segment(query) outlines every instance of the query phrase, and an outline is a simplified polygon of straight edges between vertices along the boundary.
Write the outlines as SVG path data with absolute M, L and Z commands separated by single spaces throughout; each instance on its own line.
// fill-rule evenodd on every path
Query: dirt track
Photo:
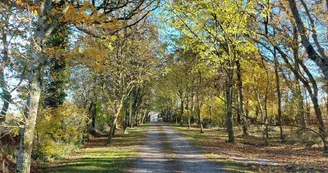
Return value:
M 206 173 L 229 172 L 223 169 L 220 165 L 210 162 L 206 157 L 201 154 L 199 150 L 193 147 L 188 140 L 178 132 L 173 129 L 169 126 L 162 124 L 155 124 L 154 122 L 148 130 L 146 136 L 145 143 L 141 147 L 139 151 L 138 156 L 132 167 L 128 172 L 139 173 L 146 173 L 155 172 L 166 173 L 170 172 L 197 173 Z

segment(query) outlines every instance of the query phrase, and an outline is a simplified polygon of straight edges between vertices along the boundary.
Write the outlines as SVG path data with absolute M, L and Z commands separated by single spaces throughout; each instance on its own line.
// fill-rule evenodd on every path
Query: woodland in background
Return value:
M 0 118 L 0 171 L 5 171 L 14 167 L 18 173 L 29 173 L 32 165 L 41 161 L 51 161 L 69 154 L 93 136 L 107 136 L 107 145 L 111 144 L 112 136 L 118 133 L 125 133 L 128 128 L 133 128 L 149 120 L 149 111 L 159 112 L 164 121 L 182 125 L 197 126 L 202 134 L 204 128 L 225 127 L 228 137 L 226 142 L 235 142 L 235 136 L 240 134 L 244 137 L 260 134 L 261 139 L 269 145 L 269 138 L 277 134 L 282 144 L 290 139 L 289 129 L 296 129 L 294 134 L 304 147 L 319 146 L 324 153 L 322 157 L 328 154 L 328 73 L 327 38 L 328 1 L 296 0 L 200 0 L 196 1 L 126 0 L 109 1 L 105 0 L 68 0 L 44 0 L 40 1 L 20 0 L 0 2 L 1 59 L 0 77 L 1 97 L 3 101 Z M 250 128 L 257 128 L 260 133 L 252 134 Z

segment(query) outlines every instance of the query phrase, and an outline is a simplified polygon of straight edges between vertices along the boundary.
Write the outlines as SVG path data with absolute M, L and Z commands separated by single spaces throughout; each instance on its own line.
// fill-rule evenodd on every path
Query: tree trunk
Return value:
M 239 94 L 239 86 L 237 87 L 238 91 L 234 92 L 234 96 L 235 98 L 233 99 L 234 101 L 233 105 L 237 105 L 235 106 L 239 109 L 236 109 L 236 116 L 237 114 L 236 119 L 237 124 L 241 125 L 240 124 L 242 123 L 241 120 L 240 104 L 239 97 L 240 99 Z
M 2 89 L 3 93 L 3 94 L 2 98 L 4 102 L 1 110 L 0 117 L 0 122 L 5 121 L 5 116 L 6 118 L 8 107 L 9 109 L 9 104 L 11 99 L 11 95 L 8 89 L 9 89 L 6 82 L 5 72 L 4 72 L 6 67 L 9 63 L 9 47 L 7 39 L 7 30 L 5 29 L 3 29 L 2 37 L 3 47 L 3 57 L 1 62 L 3 66 L 4 67 L 0 68 L 0 78 L 1 76 L 0 85 Z M 7 24 L 8 20 L 7 22 L 6 20 L 6 26 Z M 3 27 L 6 28 L 8 27 Z
M 302 129 L 305 129 L 307 127 L 306 123 L 304 105 L 304 99 L 301 92 L 300 80 L 297 77 L 296 80 L 296 91 L 295 93 L 297 98 L 298 104 L 298 113 L 300 118 L 301 124 Z M 295 45 L 293 47 L 293 55 L 295 60 L 294 66 L 297 71 L 300 71 L 298 62 L 299 56 L 299 34 L 296 26 L 294 24 L 293 29 L 293 33 Z
M 328 115 L 328 96 L 326 96 L 326 115 Z M 328 95 L 328 92 L 327 93 Z
M 16 164 L 17 162 L 16 173 L 29 173 L 31 164 L 31 155 L 33 146 L 34 134 L 37 116 L 38 114 L 39 102 L 42 90 L 41 74 L 41 69 L 44 63 L 44 54 L 42 49 L 44 45 L 44 40 L 47 33 L 51 34 L 54 28 L 49 26 L 48 25 L 48 16 L 47 12 L 51 11 L 52 7 L 52 1 L 47 0 L 40 4 L 39 16 L 36 27 L 32 36 L 33 40 L 31 43 L 31 56 L 28 71 L 28 96 L 25 110 L 24 114 L 25 120 L 24 128 L 20 128 L 20 141 L 18 154 Z
M 265 114 L 263 123 L 265 123 L 264 135 L 266 142 L 268 142 L 267 140 L 269 136 L 268 131 L 268 94 L 270 82 L 269 79 L 268 68 L 267 70 L 265 63 L 264 64 L 264 59 L 262 56 L 262 64 L 266 74 L 266 88 L 264 98 L 264 112 Z
M 299 114 L 302 129 L 306 129 L 307 127 L 307 122 L 305 114 L 304 102 L 304 98 L 301 91 L 301 87 L 299 83 L 299 81 L 297 78 L 297 86 L 295 87 L 297 87 L 296 91 L 297 89 L 298 105 L 298 116 Z
M 127 104 L 125 103 L 122 109 L 123 109 L 124 113 L 123 116 L 124 114 L 123 125 L 123 133 L 124 135 L 129 124 L 129 118 L 130 112 L 128 111 Z
M 135 118 L 136 114 L 136 103 L 137 99 L 136 99 L 138 92 L 137 93 L 138 88 L 134 87 L 132 90 L 130 98 L 130 109 L 129 107 L 130 111 L 130 128 L 133 128 L 135 124 L 136 116 Z
M 4 100 L 3 106 L 1 110 L 0 117 L 0 122 L 5 121 L 5 117 L 6 117 L 9 106 L 10 100 L 11 100 L 11 96 L 10 91 L 9 93 L 7 89 L 4 88 L 6 87 L 2 87 L 3 89 L 3 102 Z M 0 82 L 3 83 L 5 82 Z
M 306 116 L 305 114 L 307 121 L 307 125 L 311 125 L 312 124 L 311 121 L 311 107 L 309 101 L 307 100 L 308 96 L 306 95 L 306 100 L 305 98 L 306 102 L 305 107 L 306 107 L 305 112 L 306 110 Z M 306 93 L 306 91 L 304 91 L 305 95 Z
M 190 115 L 191 111 L 189 109 L 189 98 L 187 95 L 186 99 L 187 97 L 186 104 L 186 109 L 188 118 L 187 122 L 188 120 L 187 124 L 188 122 L 188 129 L 192 128 L 191 127 L 190 120 Z
M 246 100 L 245 111 L 246 117 L 249 117 L 249 100 L 247 97 Z M 246 118 L 246 120 L 247 120 L 247 119 Z
M 226 124 L 227 128 L 228 138 L 227 142 L 234 142 L 233 122 L 233 112 L 232 108 L 233 100 L 232 101 L 233 95 L 233 69 L 228 69 L 227 72 L 227 83 L 226 90 L 226 105 L 227 109 L 226 118 Z
M 180 112 L 180 125 L 183 126 L 183 119 L 184 107 L 183 109 L 184 103 L 183 96 L 183 92 L 179 91 L 180 101 L 181 99 Z
M 145 111 L 142 115 L 141 122 L 141 124 L 144 124 L 144 121 L 146 116 L 146 112 Z
M 285 140 L 282 127 L 282 115 L 281 98 L 280 81 L 280 79 L 278 71 L 278 66 L 279 64 L 278 59 L 276 55 L 276 49 L 274 49 L 274 65 L 276 81 L 276 86 L 278 101 L 277 99 L 278 105 L 278 123 L 280 131 L 280 139 L 281 141 L 285 141 Z
M 324 145 L 324 153 L 328 154 L 328 145 L 327 140 L 328 142 L 328 137 L 327 133 L 325 129 L 324 122 L 322 117 L 322 113 L 320 107 L 320 105 L 319 105 L 317 97 L 314 96 L 310 94 L 311 99 L 313 103 L 313 105 L 317 118 L 317 119 L 319 123 L 319 131 L 321 135 L 322 140 Z
M 133 90 L 130 96 L 129 109 L 128 127 L 129 125 L 131 129 L 133 126 L 133 116 L 132 118 L 133 114 L 133 108 L 132 110 L 133 104 L 133 93 L 134 95 Z
M 38 114 L 39 102 L 42 89 L 41 90 L 40 75 L 40 67 L 39 67 L 35 64 L 31 63 L 30 71 L 29 88 L 29 92 L 26 106 L 25 117 L 25 121 L 24 128 L 20 128 L 20 139 L 19 150 L 17 158 L 17 165 L 16 172 L 19 173 L 28 173 L 30 172 L 31 160 L 31 155 L 33 147 L 33 141 L 37 115 Z
M 134 119 L 135 123 L 135 126 L 138 126 L 139 122 L 138 115 L 139 114 L 137 110 L 135 112 L 135 121 Z
M 203 122 L 200 111 L 200 107 L 198 105 L 197 110 L 197 115 L 199 120 L 200 132 L 203 133 L 204 133 L 203 126 Z
M 108 135 L 107 144 L 110 145 L 111 143 L 112 137 L 114 134 L 116 126 L 117 119 L 120 114 L 124 104 L 124 100 L 121 100 L 121 102 L 118 109 L 116 113 L 112 118 L 111 126 L 110 131 Z
M 195 110 L 194 101 L 194 94 L 192 89 L 191 94 L 191 106 L 190 110 L 191 114 L 190 120 L 190 124 L 193 124 L 194 122 L 194 108 Z
M 256 107 L 256 117 L 258 117 L 258 113 L 262 114 L 261 115 L 261 123 L 264 123 L 264 113 L 262 104 L 260 99 L 260 95 L 256 89 L 255 90 L 255 86 L 254 88 L 255 92 L 257 101 L 258 103 L 258 107 Z
M 96 103 L 92 102 L 94 103 L 91 103 L 90 109 L 91 117 L 91 128 L 88 130 L 92 131 L 95 131 L 96 121 L 96 113 L 97 115 L 96 108 Z
M 246 118 L 244 110 L 243 91 L 243 86 L 242 79 L 241 68 L 239 60 L 236 61 L 237 69 L 238 86 L 239 94 L 239 110 L 240 114 L 242 117 L 243 123 L 242 121 L 243 136 L 248 136 L 248 125 L 247 116 Z
M 204 133 L 203 128 L 203 121 L 201 115 L 201 105 L 199 95 L 200 95 L 199 91 L 200 93 L 200 87 L 202 84 L 202 78 L 201 73 L 202 72 L 198 71 L 199 75 L 199 83 L 197 87 L 196 94 L 196 98 L 197 114 L 200 128 L 200 132 L 203 133 Z

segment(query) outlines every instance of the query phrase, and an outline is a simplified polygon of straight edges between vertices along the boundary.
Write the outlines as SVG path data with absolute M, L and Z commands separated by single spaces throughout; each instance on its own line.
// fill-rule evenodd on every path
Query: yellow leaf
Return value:
M 34 11 L 33 9 L 33 14 L 36 15 L 38 15 L 38 11 L 35 9 Z

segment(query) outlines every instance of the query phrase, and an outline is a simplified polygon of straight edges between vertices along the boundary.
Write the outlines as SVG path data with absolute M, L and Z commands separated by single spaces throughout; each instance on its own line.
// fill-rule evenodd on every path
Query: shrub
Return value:
M 78 108 L 70 103 L 66 103 L 58 108 L 52 109 L 47 109 L 41 112 L 37 119 L 35 144 L 34 148 L 33 157 L 36 159 L 43 159 L 52 160 L 58 157 L 64 156 L 68 154 L 81 144 L 86 127 L 87 123 L 87 118 L 88 116 L 86 110 Z

